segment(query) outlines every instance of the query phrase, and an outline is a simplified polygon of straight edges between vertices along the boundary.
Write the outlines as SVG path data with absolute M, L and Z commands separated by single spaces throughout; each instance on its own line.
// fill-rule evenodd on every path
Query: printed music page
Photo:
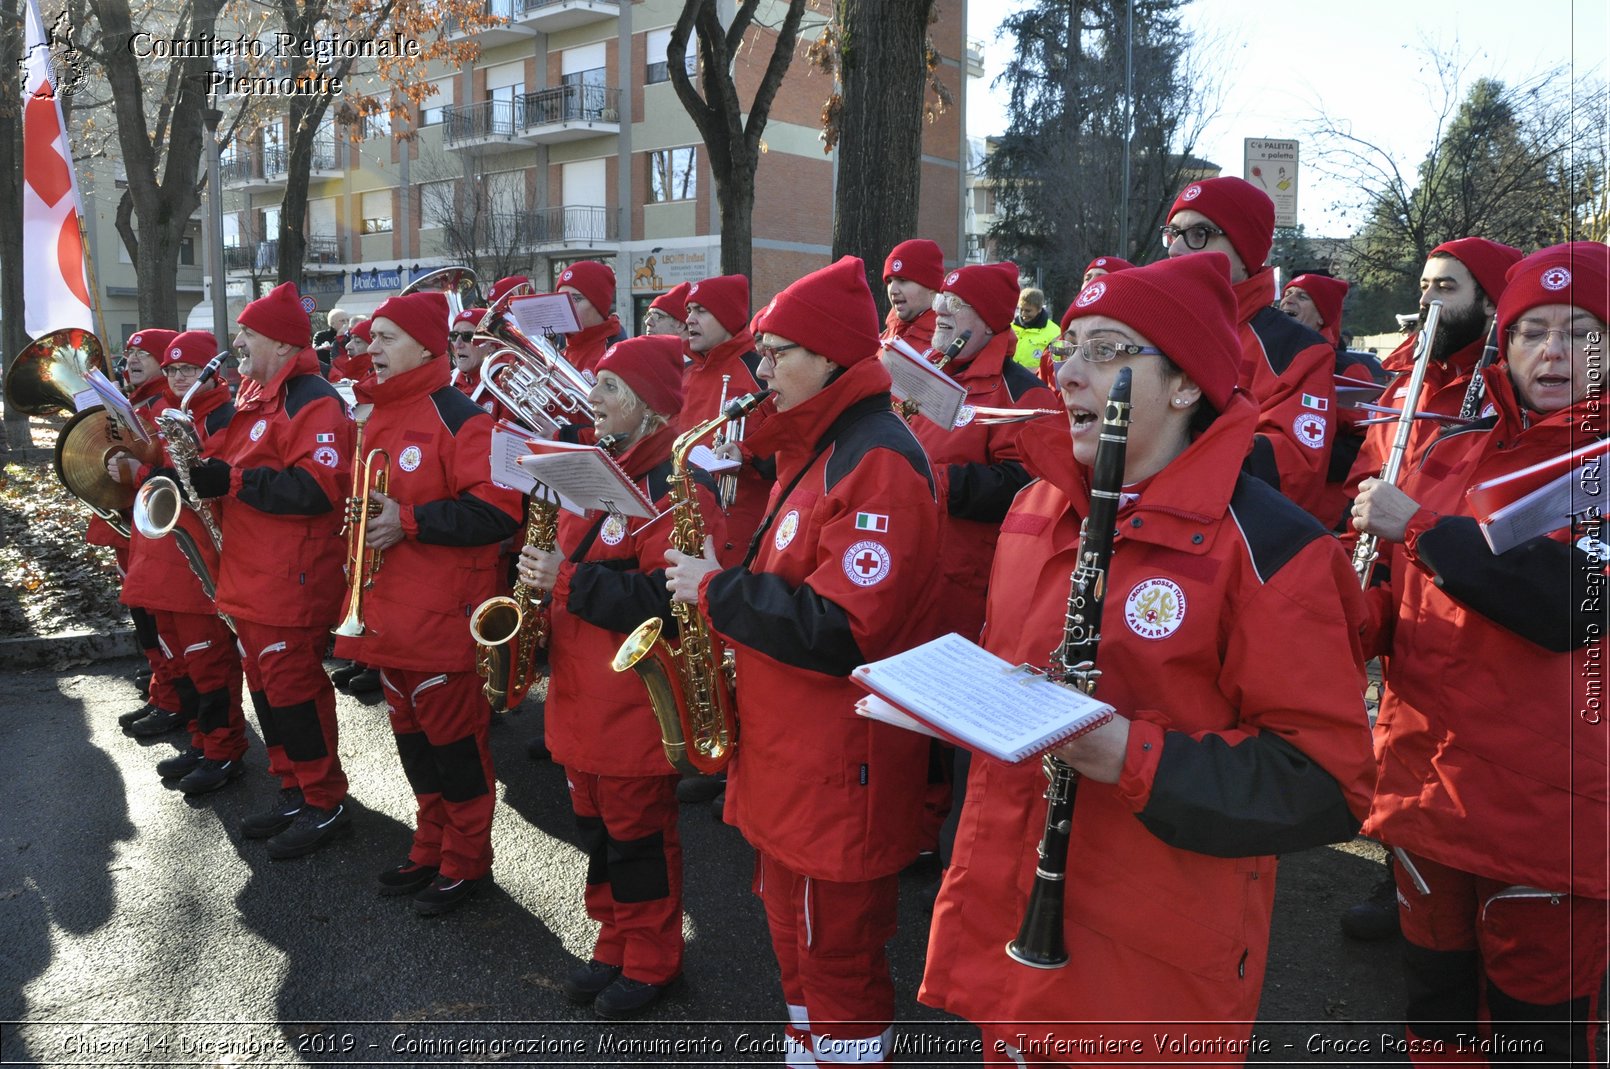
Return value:
M 581 329 L 568 294 L 551 293 L 515 298 L 509 302 L 509 313 L 521 331 L 531 338 L 541 338 L 548 333 L 559 335 L 575 332 Z
M 143 423 L 135 414 L 131 404 L 120 389 L 114 384 L 97 368 L 91 368 L 85 377 L 94 398 L 89 404 L 103 404 L 115 420 L 122 425 L 140 442 L 149 442 L 151 438 Z
M 851 676 L 860 685 L 959 745 L 1013 763 L 1040 754 L 1111 719 L 1113 708 L 1071 687 L 1060 685 L 1029 668 L 1012 665 L 953 632 L 895 656 L 861 666 Z M 860 703 L 856 712 L 880 720 L 879 703 Z M 891 719 L 898 726 L 910 726 Z
M 585 509 L 599 509 L 637 518 L 650 518 L 656 515 L 651 503 L 608 454 L 598 447 L 542 440 L 526 442 L 527 455 L 520 457 L 517 463 L 528 475 Z
M 528 444 L 530 432 L 524 428 L 500 421 L 493 425 L 490 459 L 491 478 L 498 485 L 528 495 L 537 493 L 540 484 L 518 463 L 519 458 L 530 455 Z M 578 515 L 584 515 L 584 507 L 550 490 L 543 491 L 550 497 L 557 497 L 560 507 Z
M 1571 452 L 1474 485 L 1465 493 L 1491 551 L 1498 554 L 1529 540 L 1567 526 L 1573 517 L 1597 508 L 1600 516 L 1606 512 L 1606 458 L 1610 456 L 1610 439 L 1598 439 Z
M 966 396 L 966 389 L 930 363 L 912 347 L 901 341 L 895 340 L 884 345 L 883 361 L 892 381 L 891 393 L 896 400 L 916 402 L 919 414 L 947 430 L 952 428 Z

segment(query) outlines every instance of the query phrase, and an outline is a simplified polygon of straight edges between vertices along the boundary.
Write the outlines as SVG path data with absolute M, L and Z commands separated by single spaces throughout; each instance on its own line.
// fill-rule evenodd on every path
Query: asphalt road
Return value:
M 760 903 L 749 892 L 753 856 L 737 832 L 711 819 L 707 806 L 684 807 L 686 976 L 650 1020 L 608 1025 L 565 1000 L 557 981 L 591 946 L 593 931 L 581 904 L 581 866 L 561 768 L 527 759 L 525 742 L 540 730 L 540 710 L 504 718 L 492 730 L 500 802 L 494 825 L 495 885 L 451 916 L 416 917 L 407 900 L 376 897 L 373 878 L 407 853 L 412 805 L 380 702 L 341 697 L 341 754 L 352 784 L 355 834 L 307 858 L 277 862 L 237 831 L 240 817 L 267 807 L 276 794 L 255 732 L 246 777 L 217 794 L 192 802 L 158 779 L 153 767 L 178 736 L 142 742 L 123 736 L 114 719 L 138 703 L 128 658 L 64 670 L 0 673 L 0 1023 L 0 1063 L 11 1065 L 311 1065 L 316 1064 L 779 1065 L 781 997 Z M 1266 1064 L 1403 1065 L 1379 1042 L 1400 1002 L 1395 943 L 1350 944 L 1337 933 L 1336 913 L 1366 893 L 1380 869 L 1359 844 L 1292 856 L 1282 863 L 1273 954 L 1257 1033 L 1270 1047 L 1252 1059 Z M 891 947 L 904 1065 L 975 1064 L 976 1029 L 917 1004 L 927 920 L 920 893 L 934 872 L 917 868 L 902 877 L 901 932 Z M 1364 1053 L 1338 1054 L 1335 1039 L 1364 1037 Z

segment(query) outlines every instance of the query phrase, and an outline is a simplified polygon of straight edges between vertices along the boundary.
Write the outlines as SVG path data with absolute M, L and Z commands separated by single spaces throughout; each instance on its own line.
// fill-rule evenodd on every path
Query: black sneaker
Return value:
M 149 666 L 137 670 L 130 676 L 134 684 L 143 694 L 148 691 L 152 678 L 153 673 Z
M 414 897 L 414 908 L 421 916 L 436 916 L 452 911 L 473 896 L 479 888 L 481 881 L 473 879 L 450 879 L 438 873 L 427 887 Z
M 592 1002 L 593 1009 L 598 1016 L 614 1020 L 634 1018 L 645 1013 L 658 1002 L 670 984 L 655 984 L 647 983 L 622 975 L 602 990 Z
M 180 713 L 158 708 L 154 709 L 144 717 L 132 723 L 128 730 L 133 736 L 143 738 L 154 737 L 177 730 L 185 726 L 186 720 Z
M 156 706 L 147 701 L 142 706 L 120 715 L 117 719 L 118 726 L 127 732 L 133 724 L 156 710 Z
M 346 689 L 353 677 L 364 671 L 363 667 L 355 662 L 351 662 L 334 670 L 330 674 L 331 681 L 337 688 Z
M 269 810 L 243 818 L 241 825 L 242 836 L 251 839 L 263 839 L 272 837 L 288 829 L 305 804 L 302 791 L 299 787 L 282 787 L 276 804 Z
M 243 775 L 245 770 L 243 762 L 239 758 L 229 760 L 203 759 L 197 767 L 180 781 L 179 788 L 187 796 L 206 794 L 219 789 Z
M 438 867 L 421 865 L 408 861 L 397 867 L 386 870 L 378 875 L 379 895 L 387 897 L 416 894 L 429 885 L 438 875 Z
M 305 803 L 287 829 L 274 836 L 267 843 L 270 858 L 283 859 L 298 857 L 312 852 L 350 828 L 350 816 L 344 805 L 339 803 L 334 807 L 326 810 Z
M 204 753 L 200 748 L 190 747 L 158 762 L 156 769 L 159 776 L 165 779 L 186 776 L 204 761 Z
M 1345 936 L 1358 941 L 1380 941 L 1400 933 L 1400 921 L 1395 880 L 1390 872 L 1374 886 L 1368 899 L 1345 910 L 1340 918 L 1340 926 Z
M 676 786 L 676 795 L 679 802 L 685 804 L 696 804 L 708 802 L 724 791 L 726 781 L 724 774 L 710 776 L 702 775 L 685 777 Z
M 621 975 L 622 967 L 605 963 L 594 958 L 570 971 L 561 983 L 562 990 L 571 1001 L 578 1004 L 589 1004 Z
M 383 690 L 379 672 L 374 669 L 365 668 L 349 678 L 346 689 L 352 695 L 374 694 Z

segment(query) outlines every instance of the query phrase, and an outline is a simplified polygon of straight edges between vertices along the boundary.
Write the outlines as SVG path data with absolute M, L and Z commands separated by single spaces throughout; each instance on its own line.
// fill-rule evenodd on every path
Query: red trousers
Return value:
M 1410 1038 L 1422 1042 L 1409 1051 L 1411 1063 L 1480 1065 L 1516 1063 L 1584 1064 L 1605 1052 L 1590 1050 L 1606 1009 L 1598 1001 L 1606 978 L 1608 902 L 1561 894 L 1552 896 L 1460 871 L 1413 854 L 1409 856 L 1431 892 L 1422 896 L 1402 865 L 1395 866 L 1402 931 L 1408 944 L 1404 956 L 1408 1004 L 1405 1017 Z
M 592 956 L 600 961 L 621 966 L 625 977 L 647 983 L 664 984 L 681 973 L 684 945 L 682 931 L 682 859 L 675 792 L 678 776 L 618 777 L 602 776 L 565 768 L 572 806 L 589 860 L 584 897 L 588 915 L 601 925 Z
M 435 867 L 448 879 L 480 879 L 488 874 L 492 864 L 491 827 L 496 798 L 488 735 L 491 710 L 481 691 L 482 679 L 474 672 L 430 673 L 388 668 L 381 671 L 392 726 L 402 765 L 417 800 L 416 830 L 409 858 L 414 864 Z
M 322 665 L 322 655 L 330 634 L 324 627 L 288 628 L 237 619 L 240 642 L 245 654 L 244 671 L 258 713 L 271 771 L 285 787 L 300 787 L 308 804 L 321 809 L 333 808 L 346 797 L 348 783 L 339 760 L 334 688 Z
M 899 878 L 894 874 L 870 881 L 843 883 L 802 876 L 763 853 L 757 852 L 755 889 L 763 901 L 789 1013 L 786 1064 L 791 1067 L 830 1064 L 881 1063 L 887 1060 L 893 1029 L 894 990 L 885 945 L 895 936 Z
M 192 747 L 202 750 L 207 759 L 234 760 L 245 754 L 247 743 L 241 703 L 242 661 L 235 636 L 218 616 L 158 611 L 155 615 L 159 633 L 170 648 L 179 675 L 170 683 L 179 691 L 180 711 L 188 718 Z
M 130 605 L 130 614 L 135 626 L 136 637 L 151 670 L 151 677 L 146 696 L 148 702 L 157 708 L 190 716 L 194 712 L 184 707 L 184 697 L 175 681 L 184 677 L 182 658 L 176 657 L 182 648 L 171 629 L 171 621 L 165 633 L 159 619 L 162 613 Z

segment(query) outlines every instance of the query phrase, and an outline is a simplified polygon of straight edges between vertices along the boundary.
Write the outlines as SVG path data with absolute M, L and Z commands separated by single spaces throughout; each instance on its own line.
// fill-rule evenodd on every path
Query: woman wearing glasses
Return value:
M 1500 364 L 1484 371 L 1491 415 L 1444 435 L 1425 454 L 1403 489 L 1366 479 L 1353 509 L 1358 529 L 1399 545 L 1390 586 L 1372 591 L 1371 653 L 1390 654 L 1375 742 L 1380 761 L 1379 783 L 1365 831 L 1405 850 L 1417 872 L 1398 867 L 1398 898 L 1410 992 L 1405 1018 L 1410 1037 L 1491 1055 L 1493 1061 L 1602 1062 L 1607 903 L 1605 641 L 1608 561 L 1602 463 L 1583 473 L 1568 524 L 1495 554 L 1484 539 L 1464 491 L 1472 485 L 1570 452 L 1606 437 L 1604 334 L 1610 309 L 1610 249 L 1589 241 L 1547 248 L 1512 266 L 1498 309 Z M 1486 1006 L 1491 1036 L 1472 1049 L 1479 1006 Z
M 988 1063 L 1240 1062 L 1247 1056 L 1266 964 L 1278 853 L 1351 838 L 1367 803 L 1373 772 L 1362 699 L 1363 671 L 1357 641 L 1361 601 L 1344 552 L 1311 517 L 1241 469 L 1258 417 L 1254 406 L 1236 387 L 1235 303 L 1224 257 L 1204 254 L 1099 277 L 1080 292 L 1062 323 L 1069 354 L 1057 373 L 1066 418 L 1033 422 L 1019 439 L 1024 464 L 1036 480 L 1018 495 L 1001 529 L 989 593 L 983 645 L 1009 661 L 1043 665 L 1061 641 L 1105 400 L 1121 368 L 1132 371 L 1132 406 L 1116 543 L 1106 578 L 1098 696 L 1118 711 L 1112 722 L 1055 751 L 1082 776 L 1072 815 L 1062 934 L 1071 961 L 1062 969 L 1027 968 L 1005 954 L 1024 917 L 1046 805 L 1040 762 L 1006 764 L 975 754 L 951 865 L 936 904 L 921 1000 L 981 1024 Z M 1161 1049 L 1156 1038 L 1168 1021 L 1187 1021 L 1191 1045 Z

